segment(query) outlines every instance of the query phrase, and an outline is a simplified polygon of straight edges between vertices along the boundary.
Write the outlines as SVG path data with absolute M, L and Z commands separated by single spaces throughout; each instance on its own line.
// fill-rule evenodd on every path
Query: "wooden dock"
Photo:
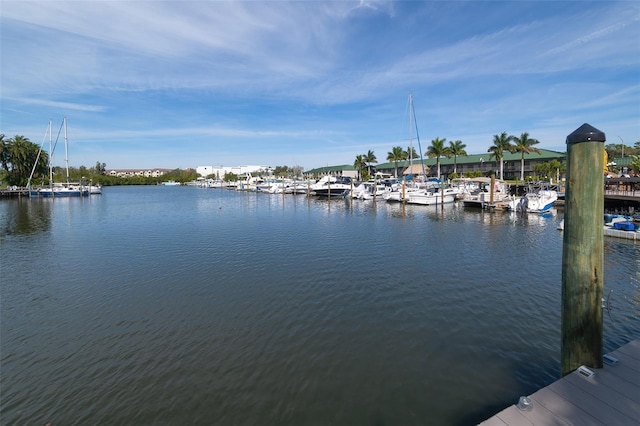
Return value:
M 5 198 L 14 198 L 26 197 L 30 196 L 28 190 L 24 189 L 2 189 L 4 190 L 0 190 L 0 199 Z
M 555 425 L 640 425 L 640 338 L 605 356 L 605 366 L 601 369 L 579 369 L 567 375 L 561 379 L 523 399 L 480 424 L 486 426 Z

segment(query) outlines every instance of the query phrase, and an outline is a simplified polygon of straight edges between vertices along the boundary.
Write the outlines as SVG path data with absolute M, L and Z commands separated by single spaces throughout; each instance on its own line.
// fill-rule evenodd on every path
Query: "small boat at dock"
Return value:
M 461 199 L 465 207 L 473 207 L 485 209 L 490 208 L 494 208 L 505 203 L 513 202 L 513 197 L 511 196 L 507 183 L 501 180 L 495 179 L 492 188 L 492 179 L 487 177 L 479 177 L 468 180 L 476 185 L 471 191 L 462 194 Z
M 344 196 L 348 194 L 352 186 L 352 182 L 350 177 L 340 176 L 335 177 L 333 176 L 324 176 L 317 182 L 310 187 L 311 193 L 319 197 L 340 196 Z
M 558 199 L 558 195 L 556 191 L 552 190 L 547 187 L 538 187 L 540 188 L 530 187 L 526 194 L 518 200 L 519 199 L 513 199 L 509 204 L 509 210 L 518 212 L 541 213 L 546 212 L 552 208 L 554 204 Z

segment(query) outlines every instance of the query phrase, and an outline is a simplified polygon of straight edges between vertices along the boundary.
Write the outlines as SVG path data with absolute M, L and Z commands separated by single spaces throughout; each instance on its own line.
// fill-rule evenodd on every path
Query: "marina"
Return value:
M 8 199 L 0 203 L 0 238 L 3 248 L 3 271 L 1 309 L 3 398 L 0 415 L 6 424 L 128 423 L 339 424 L 478 424 L 559 379 L 561 233 L 556 229 L 563 215 L 555 209 L 544 215 L 467 208 L 458 202 L 434 207 L 368 200 L 300 196 L 179 186 L 105 187 L 102 196 L 54 199 Z M 612 291 L 611 310 L 604 318 L 605 352 L 612 352 L 640 337 L 637 307 L 640 290 L 640 269 L 637 242 L 605 237 L 605 291 Z

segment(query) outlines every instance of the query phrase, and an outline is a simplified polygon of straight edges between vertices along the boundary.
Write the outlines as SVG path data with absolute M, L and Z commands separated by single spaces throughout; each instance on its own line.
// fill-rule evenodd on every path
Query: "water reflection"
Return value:
M 16 199 L 0 202 L 0 236 L 9 235 L 30 234 L 36 232 L 40 232 L 49 230 L 51 225 L 52 211 L 52 206 L 53 200 L 49 199 L 39 199 L 35 200 L 27 199 Z
M 454 205 L 418 206 L 335 198 L 325 199 L 179 187 L 108 188 L 100 198 L 73 201 L 0 203 L 0 233 L 17 232 L 19 209 L 29 222 L 28 229 L 45 229 L 26 238 L 12 238 L 10 250 L 2 250 L 2 274 L 0 303 L 4 402 L 0 414 L 6 424 L 52 424 L 97 423 L 182 424 L 186 423 L 257 424 L 347 424 L 476 424 L 503 407 L 558 378 L 559 363 L 562 234 L 555 229 L 559 218 L 491 212 Z M 638 335 L 640 269 L 637 243 L 605 239 L 605 288 L 614 290 L 612 320 L 605 316 L 605 343 L 607 352 Z

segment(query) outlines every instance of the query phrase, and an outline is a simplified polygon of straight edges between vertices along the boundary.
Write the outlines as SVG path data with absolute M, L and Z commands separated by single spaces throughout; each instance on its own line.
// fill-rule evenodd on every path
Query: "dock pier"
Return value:
M 581 367 L 546 387 L 526 397 L 521 397 L 519 401 L 480 424 L 482 426 L 561 425 L 640 425 L 640 339 L 636 339 L 616 350 L 604 356 L 604 366 L 600 369 Z
M 12 198 L 29 197 L 29 193 L 28 190 L 24 189 L 2 189 L 4 190 L 0 190 L 0 199 L 8 198 Z

